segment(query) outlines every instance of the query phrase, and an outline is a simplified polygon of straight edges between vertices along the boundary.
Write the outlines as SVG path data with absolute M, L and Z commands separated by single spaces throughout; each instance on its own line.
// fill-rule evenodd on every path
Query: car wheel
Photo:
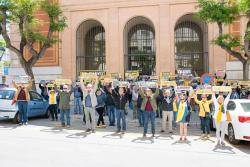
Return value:
M 19 112 L 17 112 L 13 120 L 13 123 L 18 124 L 20 122 L 19 117 Z
M 235 139 L 235 136 L 234 129 L 231 123 L 230 125 L 229 123 L 228 128 L 228 139 L 230 143 L 235 145 L 239 144 L 240 141 Z
M 49 118 L 50 116 L 50 112 L 48 108 L 44 116 L 45 118 Z

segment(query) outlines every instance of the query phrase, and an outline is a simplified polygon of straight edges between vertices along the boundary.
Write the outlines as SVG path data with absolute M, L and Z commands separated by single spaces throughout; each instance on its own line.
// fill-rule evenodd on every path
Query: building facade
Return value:
M 128 70 L 139 70 L 142 75 L 159 75 L 160 72 L 169 72 L 174 73 L 189 70 L 195 75 L 200 75 L 206 72 L 214 72 L 218 69 L 223 69 L 227 70 L 230 78 L 237 79 L 242 78 L 242 64 L 233 59 L 217 46 L 210 43 L 218 34 L 218 30 L 216 24 L 207 24 L 195 16 L 197 4 L 196 0 L 84 0 L 60 0 L 59 2 L 67 19 L 68 26 L 62 33 L 58 34 L 61 42 L 48 50 L 45 57 L 33 68 L 37 78 L 53 79 L 58 78 L 76 79 L 80 72 L 84 70 L 100 70 L 109 73 L 123 73 Z M 247 20 L 243 17 L 226 28 L 228 32 L 239 35 L 244 33 L 247 25 Z M 14 75 L 21 71 L 15 56 L 13 56 L 13 66 L 12 71 Z M 41 13 L 37 16 L 45 20 L 48 18 Z M 46 21 L 43 29 L 46 33 Z

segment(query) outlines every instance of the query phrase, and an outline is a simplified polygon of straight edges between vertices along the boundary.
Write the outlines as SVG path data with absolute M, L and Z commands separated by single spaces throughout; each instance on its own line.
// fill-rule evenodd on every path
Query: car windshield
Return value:
M 244 102 L 246 103 L 241 103 L 241 107 L 242 106 L 244 111 L 246 112 L 250 112 L 250 102 Z
M 15 91 L 13 90 L 0 90 L 0 99 L 4 99 L 9 100 L 13 99 Z

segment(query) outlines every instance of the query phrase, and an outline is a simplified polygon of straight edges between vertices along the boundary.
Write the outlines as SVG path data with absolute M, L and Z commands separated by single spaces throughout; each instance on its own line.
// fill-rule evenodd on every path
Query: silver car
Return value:
M 16 89 L 12 88 L 3 88 L 1 89 L 0 90 L 0 119 L 4 118 L 7 119 L 12 119 L 14 123 L 19 123 L 19 114 L 17 104 L 12 104 Z M 49 114 L 50 115 L 48 107 L 49 107 L 48 101 L 45 100 L 41 95 L 34 91 L 30 91 L 30 100 L 28 103 L 27 109 L 28 111 L 28 118 L 42 116 L 46 118 L 49 118 Z

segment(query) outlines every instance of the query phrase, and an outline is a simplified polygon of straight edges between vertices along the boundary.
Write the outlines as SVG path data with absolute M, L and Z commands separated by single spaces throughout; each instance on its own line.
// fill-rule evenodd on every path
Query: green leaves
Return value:
M 238 15 L 239 13 L 239 7 L 236 2 L 236 4 L 231 4 L 229 0 L 222 1 L 208 0 L 198 0 L 199 5 L 198 6 L 199 10 L 197 14 L 198 16 L 198 17 L 207 22 L 214 22 L 228 24 L 232 23 Z
M 212 42 L 220 46 L 226 46 L 231 49 L 238 48 L 239 46 L 242 50 L 242 44 L 241 46 L 240 38 L 239 36 L 235 36 L 230 34 L 225 34 L 221 36 L 220 36 Z

